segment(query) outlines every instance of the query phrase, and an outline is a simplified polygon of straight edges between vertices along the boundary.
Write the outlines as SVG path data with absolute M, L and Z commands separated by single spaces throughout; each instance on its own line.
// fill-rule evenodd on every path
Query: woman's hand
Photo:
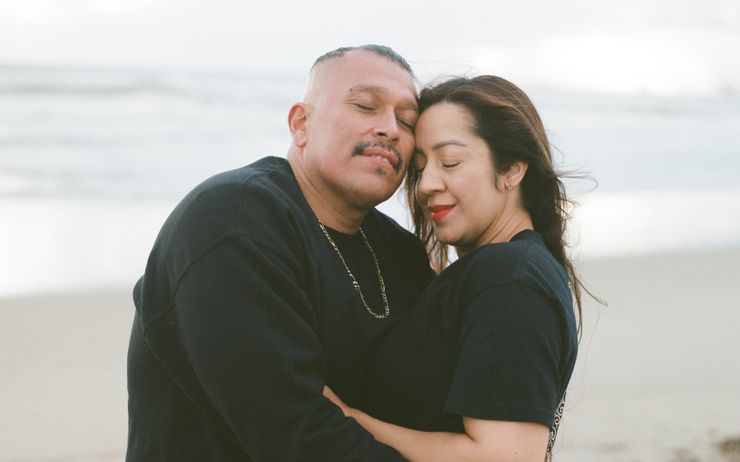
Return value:
M 379 441 L 395 448 L 409 461 L 446 461 L 450 460 L 465 461 L 507 461 L 526 462 L 543 460 L 549 432 L 548 428 L 540 424 L 520 422 L 493 421 L 462 417 L 466 433 L 425 432 L 414 430 L 383 422 L 347 405 L 329 387 L 325 386 L 322 393 L 343 411 L 345 416 L 353 418 Z
M 347 417 L 351 417 L 354 409 L 350 407 L 339 398 L 328 386 L 324 386 L 323 393 L 327 398 L 340 408 Z

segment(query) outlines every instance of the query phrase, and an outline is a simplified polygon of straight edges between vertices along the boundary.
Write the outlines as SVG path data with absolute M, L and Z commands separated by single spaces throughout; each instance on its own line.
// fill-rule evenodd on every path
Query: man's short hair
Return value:
M 314 68 L 320 63 L 332 59 L 340 57 L 350 51 L 359 50 L 363 50 L 371 52 L 377 55 L 385 57 L 400 65 L 404 69 L 413 77 L 414 75 L 411 67 L 405 59 L 391 48 L 386 46 L 374 44 L 368 44 L 364 45 L 347 47 L 341 47 L 326 53 L 317 58 L 310 69 Z

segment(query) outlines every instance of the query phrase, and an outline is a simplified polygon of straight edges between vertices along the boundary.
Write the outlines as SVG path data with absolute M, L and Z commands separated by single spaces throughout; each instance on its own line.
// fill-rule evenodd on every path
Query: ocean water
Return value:
M 245 165 L 265 155 L 284 155 L 290 142 L 286 116 L 290 105 L 301 97 L 305 75 L 216 74 L 164 71 L 0 66 L 0 295 L 131 286 L 144 267 L 148 253 L 161 223 L 180 198 L 195 185 L 214 173 Z M 567 189 L 580 202 L 570 232 L 575 256 L 618 255 L 736 246 L 740 246 L 740 96 L 731 94 L 708 97 L 580 94 L 540 88 L 525 88 L 539 108 L 561 169 L 588 173 L 593 180 L 568 180 Z M 394 197 L 380 207 L 404 225 L 408 223 L 401 200 Z

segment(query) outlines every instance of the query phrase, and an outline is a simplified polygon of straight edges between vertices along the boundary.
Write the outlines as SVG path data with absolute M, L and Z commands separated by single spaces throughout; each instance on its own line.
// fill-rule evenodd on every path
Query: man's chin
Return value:
M 394 195 L 392 194 L 387 194 L 368 197 L 364 202 L 368 209 L 375 207 L 386 201 Z
M 394 188 L 389 190 L 388 188 L 382 188 L 373 189 L 369 188 L 362 190 L 357 190 L 355 195 L 359 202 L 363 203 L 368 208 L 374 207 L 391 198 L 399 187 Z

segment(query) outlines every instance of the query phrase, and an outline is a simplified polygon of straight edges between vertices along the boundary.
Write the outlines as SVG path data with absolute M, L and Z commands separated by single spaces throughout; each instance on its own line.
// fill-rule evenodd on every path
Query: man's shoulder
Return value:
M 255 230 L 285 215 L 280 211 L 289 210 L 301 211 L 304 201 L 286 159 L 274 157 L 266 157 L 246 166 L 214 175 L 197 186 L 179 203 L 165 225 L 181 228 L 183 224 L 188 231 L 199 230 L 224 233 Z M 193 228 L 194 221 L 201 224 Z
M 306 216 L 304 202 L 287 162 L 279 158 L 265 158 L 247 166 L 215 175 L 194 188 L 177 206 L 164 223 L 155 243 L 152 256 L 177 260 L 180 266 L 185 267 L 219 243 L 231 239 L 250 239 L 262 242 L 285 241 L 281 236 L 288 235 L 299 220 L 293 218 Z
M 143 284 L 150 289 L 149 304 L 162 305 L 169 300 L 183 274 L 195 263 L 209 253 L 225 244 L 242 248 L 255 245 L 264 251 L 294 255 L 297 251 L 301 234 L 296 229 L 306 217 L 305 206 L 301 205 L 303 200 L 287 162 L 279 158 L 265 158 L 241 168 L 217 174 L 206 180 L 191 191 L 169 215 L 158 234 L 148 261 Z
M 256 205 L 272 196 L 276 199 L 286 195 L 295 195 L 298 188 L 286 159 L 274 157 L 266 157 L 240 168 L 219 173 L 207 179 L 194 188 L 181 202 L 186 206 L 217 200 L 217 202 L 209 205 L 219 208 L 225 204 L 232 205 L 232 201 L 236 201 L 240 204 L 253 201 Z

